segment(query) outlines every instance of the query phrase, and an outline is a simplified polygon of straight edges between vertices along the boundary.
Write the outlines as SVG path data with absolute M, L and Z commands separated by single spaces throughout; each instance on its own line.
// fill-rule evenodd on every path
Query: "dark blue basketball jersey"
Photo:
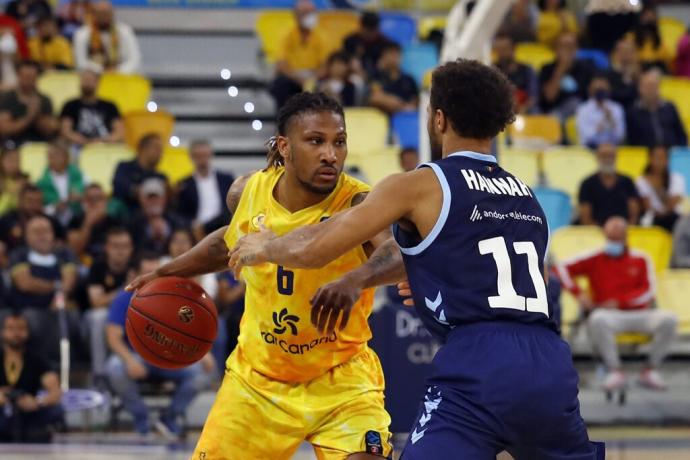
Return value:
M 544 279 L 544 259 L 548 248 L 549 230 L 544 212 L 530 189 L 522 181 L 500 167 L 493 156 L 470 152 L 458 152 L 438 161 L 421 165 L 433 169 L 443 190 L 443 202 L 441 212 L 432 230 L 426 238 L 406 231 L 396 224 L 392 230 L 401 249 L 416 308 L 426 327 L 435 335 L 443 339 L 455 326 L 486 321 L 513 321 L 521 323 L 538 323 L 556 329 Z

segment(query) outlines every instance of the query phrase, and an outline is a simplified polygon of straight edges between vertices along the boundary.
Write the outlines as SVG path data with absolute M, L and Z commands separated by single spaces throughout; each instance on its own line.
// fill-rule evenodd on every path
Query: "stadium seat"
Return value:
M 678 42 L 687 30 L 687 25 L 680 20 L 673 17 L 662 17 L 658 19 L 659 26 L 659 30 L 663 44 L 675 59 L 677 51 Z
M 550 187 L 562 190 L 570 196 L 573 203 L 576 201 L 580 186 L 584 179 L 594 173 L 597 169 L 597 162 L 593 153 L 584 147 L 571 146 L 573 147 L 559 147 L 550 149 L 544 152 L 542 159 L 543 172 L 548 185 Z
M 690 286 L 690 270 L 668 270 L 661 273 L 657 280 L 657 303 L 659 308 L 675 312 L 678 317 L 679 323 L 679 327 L 678 332 L 683 335 L 690 335 L 690 308 L 688 308 L 688 286 Z
M 417 149 L 419 148 L 419 112 L 414 111 L 397 112 L 391 119 L 391 124 L 395 142 L 398 145 L 402 147 L 411 147 Z
M 402 172 L 399 162 L 398 151 L 398 147 L 388 146 L 367 152 L 363 155 L 355 156 L 348 156 L 347 166 L 356 166 L 364 175 L 370 185 L 374 185 L 389 175 Z
M 427 90 L 430 89 L 432 81 L 433 69 L 426 71 L 423 77 L 422 83 L 422 87 Z
M 350 155 L 365 155 L 369 152 L 381 149 L 387 145 L 389 130 L 389 122 L 387 116 L 380 111 L 373 108 L 345 108 L 345 118 L 348 134 L 348 150 Z
M 578 134 L 576 118 L 575 116 L 571 116 L 566 120 L 565 127 L 566 135 L 568 144 L 573 145 L 580 145 L 579 138 L 579 134 Z
M 562 263 L 570 259 L 604 247 L 605 242 L 605 238 L 600 227 L 596 226 L 566 226 L 555 231 L 552 236 L 550 243 L 550 251 L 555 258 L 557 262 Z
M 402 47 L 404 47 L 414 42 L 417 36 L 417 25 L 415 20 L 406 14 L 386 11 L 380 12 L 380 29 L 383 35 L 396 42 Z
M 539 182 L 539 151 L 513 147 L 501 147 L 499 161 L 502 167 L 513 174 L 520 179 L 530 187 L 536 186 Z
M 537 199 L 541 205 L 546 215 L 550 232 L 554 232 L 562 227 L 568 226 L 572 220 L 573 208 L 569 196 L 564 192 L 559 190 L 546 187 L 538 187 L 533 190 Z
M 430 43 L 418 43 L 405 46 L 402 53 L 402 60 L 401 67 L 402 71 L 408 73 L 414 78 L 418 85 L 422 86 L 424 81 L 424 76 L 427 71 L 432 70 L 438 65 L 438 55 L 436 46 Z
M 437 30 L 444 30 L 447 25 L 447 16 L 426 16 L 419 19 L 418 24 L 418 35 L 419 39 L 423 40 L 427 39 L 432 31 Z
M 122 116 L 132 111 L 145 110 L 151 94 L 151 83 L 147 78 L 137 75 L 130 75 L 114 73 L 105 73 L 101 78 L 97 92 L 98 97 L 111 101 L 116 104 Z
M 289 10 L 273 10 L 267 9 L 261 11 L 257 17 L 255 25 L 256 33 L 261 43 L 261 47 L 267 62 L 272 63 L 276 61 L 281 51 L 283 38 L 287 33 L 295 24 L 294 13 Z
M 520 43 L 516 45 L 515 54 L 516 61 L 530 66 L 538 73 L 541 68 L 546 64 L 553 62 L 555 59 L 555 54 L 550 48 L 542 44 L 529 42 L 527 43 Z
M 53 112 L 58 115 L 67 101 L 80 97 L 80 78 L 78 72 L 64 71 L 51 71 L 43 74 L 39 77 L 37 84 L 38 90 L 50 99 L 53 107 Z
M 628 146 L 620 146 L 617 150 L 616 168 L 619 173 L 629 176 L 634 180 L 642 174 L 648 163 L 648 150 L 646 147 Z
M 161 172 L 167 177 L 171 184 L 176 184 L 181 180 L 191 175 L 194 170 L 194 166 L 190 158 L 188 148 L 184 147 L 175 147 L 168 145 L 166 145 L 160 162 L 157 167 L 157 171 Z
M 20 149 L 20 167 L 21 171 L 29 175 L 30 181 L 35 183 L 43 174 L 47 165 L 47 152 L 48 146 L 46 143 L 34 142 L 23 144 Z
M 358 15 L 349 11 L 337 10 L 327 11 L 319 11 L 317 29 L 323 32 L 328 38 L 328 43 L 330 47 L 330 53 L 341 49 L 345 38 L 352 33 L 358 30 L 360 25 L 360 20 Z
M 690 79 L 681 77 L 664 77 L 662 80 L 660 90 L 662 97 L 674 103 L 685 126 L 686 132 L 690 132 L 690 104 L 686 101 L 690 101 Z
M 639 227 L 635 226 L 628 229 L 628 240 L 630 248 L 643 252 L 649 256 L 655 267 L 657 273 L 661 272 L 668 269 L 672 253 L 672 235 L 664 229 L 659 227 Z
M 139 111 L 129 113 L 124 116 L 125 136 L 127 144 L 135 150 L 139 141 L 144 136 L 150 133 L 156 133 L 160 135 L 164 143 L 167 144 L 174 131 L 175 118 L 169 113 L 159 109 L 157 112 Z
M 579 59 L 590 60 L 594 64 L 597 69 L 601 70 L 605 70 L 609 69 L 610 65 L 609 58 L 605 53 L 600 50 L 594 49 L 579 49 L 577 53 L 577 58 Z
M 123 144 L 89 144 L 82 149 L 79 158 L 79 164 L 80 168 L 90 182 L 97 183 L 101 185 L 106 193 L 110 194 L 112 190 L 112 179 L 118 163 L 130 160 L 135 157 L 133 151 Z
M 526 146 L 539 148 L 559 143 L 562 137 L 561 126 L 559 120 L 555 117 L 543 115 L 519 115 L 513 124 L 508 127 L 508 131 L 513 143 L 517 146 Z
M 670 161 L 670 170 L 684 176 L 685 180 L 687 194 L 690 195 L 690 148 L 677 147 L 672 150 Z

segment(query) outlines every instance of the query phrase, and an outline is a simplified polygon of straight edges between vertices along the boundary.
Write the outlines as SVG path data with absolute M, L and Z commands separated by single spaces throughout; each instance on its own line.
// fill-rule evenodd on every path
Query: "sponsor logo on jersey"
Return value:
M 279 335 L 285 333 L 288 328 L 289 328 L 293 336 L 297 335 L 298 331 L 296 323 L 298 323 L 300 319 L 299 317 L 295 315 L 289 314 L 287 308 L 283 308 L 280 312 L 273 312 L 272 318 L 275 325 L 274 332 Z
M 375 431 L 367 431 L 365 435 L 366 452 L 372 454 L 379 455 L 383 455 L 383 448 L 381 436 L 379 432 Z
M 470 221 L 475 222 L 483 219 L 482 215 L 479 211 L 477 205 L 475 205 L 472 212 L 470 217 Z
M 510 219 L 520 221 L 535 222 L 539 224 L 543 224 L 543 219 L 539 216 L 529 214 L 525 214 L 519 211 L 512 211 L 505 213 L 493 210 L 489 211 L 485 210 L 480 210 L 477 205 L 475 205 L 470 216 L 470 221 L 473 222 L 481 221 L 485 218 L 500 220 Z
M 333 342 L 337 341 L 337 335 L 334 331 L 330 336 L 323 336 L 306 343 L 293 343 L 285 339 L 283 335 L 291 336 L 296 336 L 298 333 L 297 323 L 301 320 L 298 316 L 288 312 L 287 308 L 284 308 L 279 311 L 273 312 L 272 316 L 273 322 L 275 327 L 270 331 L 260 331 L 260 335 L 265 343 L 272 346 L 277 346 L 285 353 L 296 355 L 301 355 L 310 351 L 321 344 Z
M 260 213 L 258 214 L 252 218 L 251 222 L 251 226 L 253 230 L 259 230 L 264 223 L 265 219 L 265 215 L 264 213 Z

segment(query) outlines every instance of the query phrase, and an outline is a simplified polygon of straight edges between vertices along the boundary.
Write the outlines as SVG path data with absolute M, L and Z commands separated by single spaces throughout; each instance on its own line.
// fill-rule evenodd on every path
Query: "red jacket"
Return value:
M 654 268 L 648 256 L 638 251 L 627 249 L 622 257 L 610 257 L 601 250 L 575 258 L 558 267 L 558 275 L 562 282 L 564 287 L 577 296 L 581 293 L 581 288 L 572 280 L 579 276 L 584 276 L 588 279 L 593 302 L 597 305 L 609 300 L 617 300 L 620 309 L 624 310 L 641 309 L 649 307 L 655 296 Z

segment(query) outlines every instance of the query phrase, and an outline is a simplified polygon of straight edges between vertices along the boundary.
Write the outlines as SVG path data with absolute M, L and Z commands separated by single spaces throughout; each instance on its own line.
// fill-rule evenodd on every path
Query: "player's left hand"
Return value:
M 240 270 L 245 266 L 251 266 L 258 265 L 267 261 L 267 257 L 265 251 L 265 244 L 272 239 L 276 238 L 276 234 L 262 226 L 259 232 L 251 233 L 246 235 L 238 240 L 235 246 L 228 253 L 229 260 L 228 265 L 233 271 L 236 279 L 239 279 Z
M 312 298 L 310 302 L 312 306 L 311 319 L 312 324 L 322 333 L 330 335 L 334 332 L 338 319 L 342 315 L 339 328 L 341 331 L 347 326 L 352 308 L 359 298 L 361 294 L 361 286 L 346 277 L 344 277 L 320 288 Z

